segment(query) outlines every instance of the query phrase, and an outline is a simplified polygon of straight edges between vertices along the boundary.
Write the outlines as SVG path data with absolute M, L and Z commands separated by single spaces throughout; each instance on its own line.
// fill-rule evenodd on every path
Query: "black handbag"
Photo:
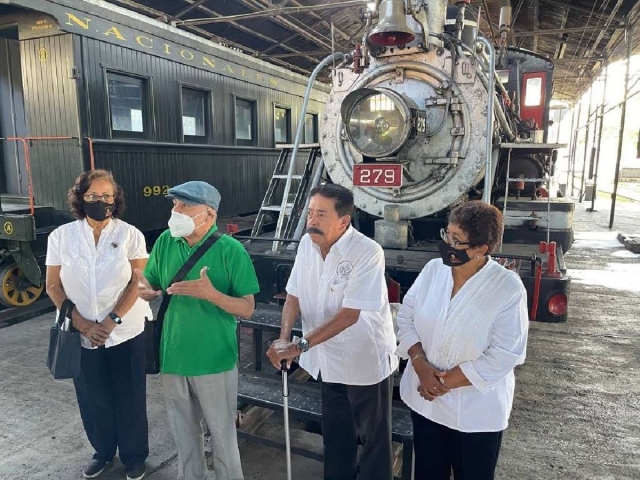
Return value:
M 172 297 L 171 295 L 165 293 L 162 300 L 156 319 L 151 321 L 145 318 L 145 326 L 144 330 L 145 334 L 146 358 L 145 370 L 147 374 L 158 374 L 160 371 L 160 346 L 164 317 Z M 200 259 L 215 243 L 222 235 L 217 230 L 209 237 L 201 245 L 187 260 L 169 284 L 170 285 L 182 281 Z
M 69 323 L 69 328 L 65 330 L 65 318 L 71 319 L 71 315 L 74 305 L 69 299 L 66 299 L 61 306 L 56 322 L 50 331 L 49 346 L 47 361 L 47 365 L 54 379 L 74 379 L 78 377 L 80 373 L 81 363 L 81 344 L 80 333 L 71 326 L 71 320 Z

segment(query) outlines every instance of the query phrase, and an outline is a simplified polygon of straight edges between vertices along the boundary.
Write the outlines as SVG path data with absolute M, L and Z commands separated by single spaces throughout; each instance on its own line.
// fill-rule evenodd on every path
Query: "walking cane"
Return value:
M 292 480 L 291 467 L 291 455 L 290 444 L 289 421 L 288 398 L 289 394 L 288 377 L 287 360 L 283 360 L 281 363 L 282 379 L 282 385 L 283 407 L 284 415 L 285 437 L 287 472 L 287 480 Z

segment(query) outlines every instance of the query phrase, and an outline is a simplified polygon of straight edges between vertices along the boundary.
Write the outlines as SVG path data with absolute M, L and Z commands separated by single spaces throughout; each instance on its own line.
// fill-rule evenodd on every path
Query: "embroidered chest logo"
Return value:
M 337 277 L 342 280 L 345 280 L 349 278 L 351 273 L 353 269 L 353 266 L 351 262 L 347 261 L 343 261 L 338 264 L 336 271 Z

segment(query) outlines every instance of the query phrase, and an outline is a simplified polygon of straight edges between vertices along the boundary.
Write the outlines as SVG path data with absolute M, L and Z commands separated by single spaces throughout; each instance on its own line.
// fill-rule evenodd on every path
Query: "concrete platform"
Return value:
M 640 255 L 628 251 L 616 239 L 617 230 L 608 231 L 608 201 L 598 200 L 596 213 L 586 213 L 587 202 L 576 206 L 576 243 L 565 259 L 573 279 L 569 321 L 565 324 L 531 324 L 527 362 L 517 370 L 517 390 L 510 428 L 506 431 L 496 477 L 501 480 L 640 480 L 640 292 Z M 53 319 L 52 313 L 0 330 L 0 480 L 80 480 L 82 468 L 92 452 L 83 431 L 71 382 L 51 380 L 45 365 L 48 331 Z M 151 452 L 148 462 L 151 480 L 176 479 L 176 452 L 168 425 L 158 378 L 149 376 L 148 381 L 148 400 Z M 253 444 L 241 443 L 241 453 L 246 480 L 286 478 L 284 454 L 278 450 Z M 640 204 L 618 201 L 615 228 L 640 235 Z M 314 480 L 322 478 L 322 465 L 312 460 L 294 456 L 293 463 L 295 479 Z M 274 414 L 258 433 L 277 439 L 282 439 L 282 418 Z M 322 440 L 316 435 L 295 430 L 292 442 L 320 449 Z M 116 464 L 102 479 L 124 479 L 123 466 Z

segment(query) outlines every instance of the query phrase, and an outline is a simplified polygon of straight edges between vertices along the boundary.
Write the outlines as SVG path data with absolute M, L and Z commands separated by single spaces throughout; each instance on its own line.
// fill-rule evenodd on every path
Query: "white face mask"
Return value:
M 208 212 L 206 210 L 193 217 L 173 210 L 171 216 L 168 222 L 169 229 L 173 237 L 187 237 L 193 234 L 194 230 L 206 222 L 204 222 L 197 226 L 196 225 L 194 219 Z

